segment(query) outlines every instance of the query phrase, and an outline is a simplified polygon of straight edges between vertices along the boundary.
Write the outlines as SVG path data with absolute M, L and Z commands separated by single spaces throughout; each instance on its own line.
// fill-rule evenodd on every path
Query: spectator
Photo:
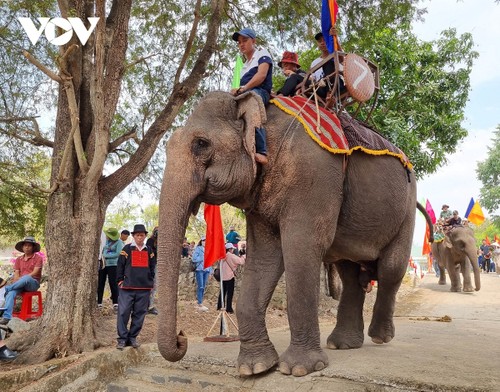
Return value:
M 482 240 L 482 244 L 480 247 L 481 261 L 481 266 L 483 271 L 488 273 L 490 269 L 491 257 L 491 250 L 489 245 L 487 244 L 485 239 Z
M 149 314 L 157 315 L 159 313 L 154 305 L 154 302 L 157 289 L 156 277 L 157 275 L 157 245 L 158 229 L 158 225 L 153 229 L 153 233 L 147 241 L 146 244 L 149 248 L 153 250 L 154 254 L 155 272 L 154 287 L 151 291 L 149 302 L 148 311 Z
M 185 258 L 189 256 L 189 243 L 187 237 L 184 237 L 184 239 L 181 252 L 181 257 Z
M 120 237 L 121 241 L 125 244 L 127 244 L 131 243 L 131 239 L 129 237 L 131 232 L 125 229 L 121 231 Z
M 244 265 L 246 256 L 239 257 L 233 253 L 235 248 L 232 243 L 229 242 L 225 244 L 226 252 L 226 258 L 220 262 L 222 286 L 222 290 L 225 300 L 225 308 L 227 313 L 234 313 L 232 302 L 234 292 L 235 278 L 235 271 L 238 265 Z M 219 294 L 217 310 L 222 310 L 222 301 L 221 292 Z
M 283 70 L 283 74 L 286 76 L 286 80 L 283 86 L 277 91 L 276 95 L 290 96 L 294 96 L 297 88 L 298 84 L 302 82 L 306 73 L 300 69 L 300 65 L 298 62 L 298 57 L 297 53 L 285 51 L 281 60 L 277 65 Z
M 113 307 L 113 311 L 116 313 L 118 309 L 118 288 L 116 279 L 117 265 L 118 259 L 124 245 L 123 241 L 120 238 L 120 234 L 116 228 L 109 228 L 104 231 L 106 237 L 106 241 L 102 253 L 102 259 L 105 265 L 99 271 L 97 296 L 98 308 L 102 308 L 103 295 L 106 283 L 106 279 L 108 279 Z
M 136 224 L 132 232 L 133 242 L 125 246 L 122 251 L 118 260 L 117 271 L 117 280 L 119 289 L 118 304 L 117 330 L 118 332 L 117 349 L 123 350 L 126 345 L 130 345 L 134 348 L 138 348 L 140 345 L 136 339 L 141 330 L 148 308 L 150 292 L 154 286 L 156 259 L 152 249 L 151 249 L 144 243 L 148 232 L 143 224 Z M 128 328 L 128 323 L 131 318 L 130 330 Z
M 234 244 L 233 245 L 236 249 L 238 248 L 238 244 L 241 239 L 241 238 L 238 232 L 235 231 L 235 227 L 234 226 L 230 226 L 230 230 L 226 235 L 226 242 L 230 243 Z
M 191 241 L 189 245 L 189 249 L 188 253 L 189 257 L 192 257 L 194 250 L 196 246 L 196 245 L 195 241 Z
M 196 310 L 207 312 L 209 308 L 203 305 L 204 296 L 209 276 L 212 272 L 212 267 L 204 268 L 204 261 L 205 241 L 207 237 L 203 236 L 196 247 L 193 253 L 192 259 L 195 269 L 195 276 L 197 284 L 197 301 Z
M 452 213 L 449 209 L 449 206 L 443 203 L 442 210 L 440 213 L 440 218 L 442 218 L 445 222 L 452 217 Z
M 245 28 L 240 31 L 233 34 L 232 39 L 238 43 L 239 50 L 243 54 L 245 61 L 241 71 L 240 88 L 231 90 L 231 94 L 236 96 L 248 91 L 253 91 L 261 98 L 265 107 L 269 103 L 272 86 L 272 69 L 273 65 L 271 56 L 267 50 L 256 46 L 256 33 L 251 28 Z M 264 127 L 255 127 L 255 144 L 256 150 L 255 157 L 255 161 L 264 165 L 268 163 L 267 154 L 266 132 Z
M 15 245 L 15 249 L 25 254 L 15 259 L 14 267 L 14 275 L 11 281 L 5 287 L 5 310 L 3 316 L 0 320 L 0 324 L 4 325 L 8 324 L 11 319 L 14 306 L 15 297 L 23 291 L 33 292 L 38 290 L 40 286 L 40 282 L 43 264 L 43 260 L 41 256 L 36 253 L 40 251 L 40 245 L 32 236 L 28 236 Z
M 241 256 L 246 255 L 246 242 L 243 242 L 243 241 L 239 243 L 240 247 L 239 252 L 238 250 L 238 254 L 241 258 Z
M 17 356 L 17 353 L 9 349 L 4 341 L 2 336 L 0 336 L 0 361 L 10 361 L 14 360 Z M 3 336 L 3 331 L 2 330 L 2 334 Z

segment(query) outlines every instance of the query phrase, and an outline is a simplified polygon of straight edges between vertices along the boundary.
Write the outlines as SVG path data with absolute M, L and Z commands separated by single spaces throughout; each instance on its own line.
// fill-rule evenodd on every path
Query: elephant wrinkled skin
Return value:
M 266 372 L 277 364 L 281 373 L 302 376 L 328 366 L 328 359 L 321 347 L 318 320 L 318 306 L 320 286 L 320 268 L 323 262 L 336 264 L 343 286 L 335 328 L 327 340 L 327 347 L 343 349 L 360 348 L 364 339 L 363 306 L 366 292 L 360 283 L 361 269 L 377 275 L 378 290 L 368 334 L 376 344 L 388 343 L 394 336 L 393 315 L 396 295 L 407 268 L 414 226 L 416 201 L 416 182 L 413 172 L 406 170 L 398 159 L 388 156 L 375 156 L 356 151 L 349 157 L 327 152 L 312 141 L 299 122 L 272 105 L 265 111 L 260 100 L 250 93 L 235 98 L 225 92 L 212 92 L 202 99 L 183 128 L 174 132 L 167 145 L 167 160 L 160 200 L 160 220 L 158 244 L 159 292 L 160 302 L 158 344 L 162 356 L 171 361 L 180 360 L 188 348 L 183 332 L 176 336 L 177 304 L 177 281 L 180 261 L 179 251 L 190 214 L 196 213 L 201 202 L 216 204 L 228 203 L 246 211 L 248 251 L 244 277 L 236 311 L 241 343 L 237 366 L 242 376 Z M 279 356 L 269 339 L 265 324 L 265 313 L 278 280 L 286 270 L 287 305 L 291 336 L 289 348 Z M 267 120 L 269 165 L 257 167 L 254 160 L 254 128 Z
M 445 268 L 448 272 L 451 283 L 450 291 L 454 292 L 458 292 L 462 291 L 462 286 L 460 276 L 461 272 L 463 276 L 463 291 L 467 292 L 480 291 L 480 272 L 477 260 L 477 250 L 475 240 L 472 229 L 468 227 L 459 227 L 452 228 L 446 235 L 443 241 L 432 243 L 432 253 L 438 262 L 440 273 L 439 284 L 446 285 L 446 279 Z M 475 290 L 470 277 L 471 267 L 474 273 L 475 285 Z

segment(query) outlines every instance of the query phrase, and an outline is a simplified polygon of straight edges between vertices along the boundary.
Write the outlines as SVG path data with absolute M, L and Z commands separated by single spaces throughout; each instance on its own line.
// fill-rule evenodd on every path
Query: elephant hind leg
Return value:
M 327 347 L 331 349 L 347 349 L 358 348 L 362 346 L 364 339 L 363 307 L 366 294 L 360 282 L 360 265 L 347 260 L 343 260 L 337 263 L 338 272 L 342 280 L 343 288 L 338 308 L 336 326 L 330 335 L 327 340 Z

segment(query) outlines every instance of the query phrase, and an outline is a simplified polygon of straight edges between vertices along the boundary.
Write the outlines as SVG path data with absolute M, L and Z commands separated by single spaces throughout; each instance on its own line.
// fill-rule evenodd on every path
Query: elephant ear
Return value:
M 245 122 L 243 141 L 244 146 L 249 155 L 251 156 L 253 163 L 254 174 L 256 174 L 257 168 L 254 155 L 255 155 L 255 128 L 263 126 L 266 123 L 267 119 L 265 107 L 262 100 L 259 95 L 252 91 L 249 91 L 236 97 L 235 97 L 238 107 L 238 112 L 237 117 Z

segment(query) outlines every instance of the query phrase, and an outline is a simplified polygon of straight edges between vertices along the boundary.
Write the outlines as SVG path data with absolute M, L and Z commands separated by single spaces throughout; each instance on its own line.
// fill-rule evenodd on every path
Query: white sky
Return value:
M 438 38 L 441 31 L 451 27 L 457 28 L 457 33 L 471 32 L 479 57 L 475 62 L 471 77 L 472 89 L 465 112 L 466 118 L 463 125 L 468 131 L 469 135 L 459 146 L 456 153 L 448 157 L 448 164 L 433 174 L 420 181 L 418 185 L 418 200 L 429 199 L 437 216 L 443 204 L 448 204 L 452 210 L 457 209 L 463 218 L 471 197 L 478 201 L 481 185 L 475 172 L 478 161 L 484 161 L 487 157 L 487 148 L 493 136 L 493 132 L 500 123 L 500 5 L 491 0 L 436 0 L 432 1 L 424 1 L 423 5 L 428 9 L 424 22 L 415 25 L 415 32 L 422 40 L 432 40 Z M 422 216 L 418 213 L 413 244 L 422 244 L 425 230 L 425 224 Z M 483 210 L 486 216 L 488 211 Z

